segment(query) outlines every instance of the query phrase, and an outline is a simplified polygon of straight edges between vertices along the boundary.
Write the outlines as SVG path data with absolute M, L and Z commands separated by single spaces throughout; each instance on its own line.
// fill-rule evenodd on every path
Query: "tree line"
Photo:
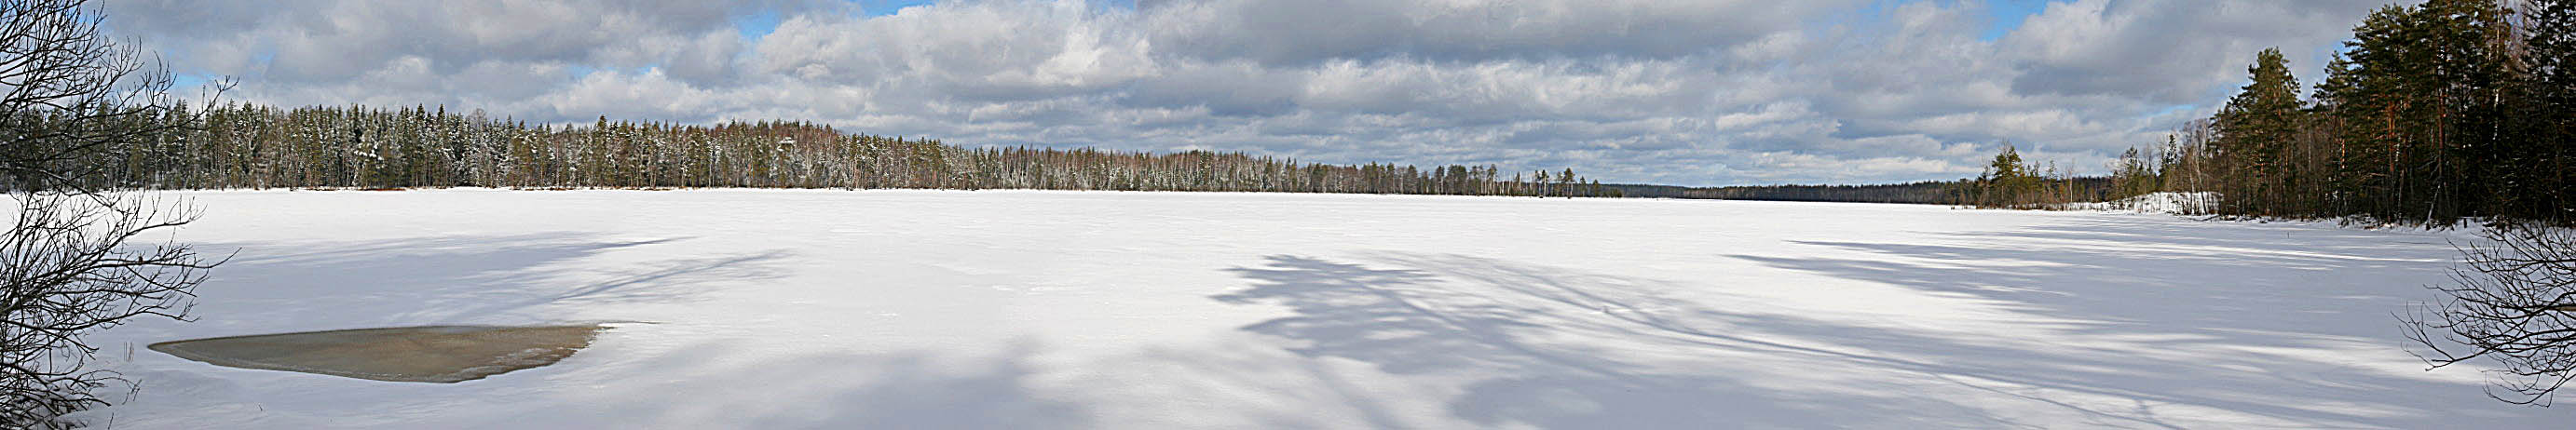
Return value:
M 1950 183 L 1925 183 L 1917 194 L 1939 193 L 1938 198 L 1949 204 L 1991 208 L 2044 209 L 2060 208 L 2071 203 L 2105 201 L 2153 192 L 2152 187 L 2143 186 L 2139 174 L 2153 169 L 2140 160 L 2136 150 L 2129 150 L 2114 167 L 2112 176 L 2079 176 L 2071 166 L 2061 167 L 2052 161 L 2043 163 L 2025 160 L 2016 148 L 2008 144 L 1987 164 L 1979 176 Z
M 1844 185 L 1774 185 L 1717 187 L 1691 189 L 1679 193 L 1674 197 L 1736 200 L 1823 202 L 1906 203 L 1915 204 L 1958 204 L 1957 191 L 1960 181 L 1923 181 L 1918 182 L 1894 184 Z
M 1690 188 L 1617 185 L 1633 196 L 1743 200 L 1931 204 L 2020 209 L 2053 209 L 2069 203 L 2104 201 L 2153 192 L 2159 188 L 2150 179 L 2159 164 L 2143 160 L 2133 149 L 2114 167 L 2112 176 L 2084 176 L 2070 166 L 2025 160 L 2008 142 L 1977 177 L 1954 180 L 1862 185 L 1774 185 Z
M 460 114 L 437 108 L 304 107 L 291 109 L 236 103 L 190 112 L 184 106 L 131 120 L 138 123 L 189 123 L 135 142 L 60 161 L 62 166 L 102 170 L 79 185 L 96 188 L 191 189 L 313 187 L 375 189 L 464 186 L 542 188 L 575 187 L 715 187 L 1013 189 L 1285 192 L 1594 197 L 1620 194 L 1569 169 L 1505 174 L 1495 166 L 1450 165 L 1428 168 L 1391 164 L 1333 165 L 1233 152 L 1196 151 L 1165 153 L 1019 147 L 969 148 L 934 140 L 847 133 L 829 126 L 802 122 L 734 122 L 708 126 L 599 119 L 590 125 L 535 125 L 476 112 Z M 12 175 L 6 185 L 22 189 L 36 182 Z

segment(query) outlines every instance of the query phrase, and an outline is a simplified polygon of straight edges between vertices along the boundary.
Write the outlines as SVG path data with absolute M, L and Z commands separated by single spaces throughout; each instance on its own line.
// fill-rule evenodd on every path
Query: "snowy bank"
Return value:
M 2108 202 L 2087 202 L 2067 204 L 2060 207 L 2064 210 L 2173 214 L 2178 215 L 2205 214 L 2215 211 L 2220 195 L 2215 192 L 2156 192 Z

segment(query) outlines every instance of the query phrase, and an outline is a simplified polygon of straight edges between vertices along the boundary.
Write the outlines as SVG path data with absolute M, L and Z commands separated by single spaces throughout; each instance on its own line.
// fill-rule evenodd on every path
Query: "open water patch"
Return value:
M 588 346 L 604 325 L 539 326 L 495 326 L 443 325 L 431 326 L 338 330 L 211 338 L 155 343 L 147 348 L 186 359 L 227 367 L 311 373 L 381 381 L 446 383 L 469 381 L 509 372 L 554 364 Z

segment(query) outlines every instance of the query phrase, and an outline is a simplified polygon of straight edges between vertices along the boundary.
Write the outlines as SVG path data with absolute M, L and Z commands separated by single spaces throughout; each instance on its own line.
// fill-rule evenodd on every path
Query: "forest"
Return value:
M 1619 194 L 1569 170 L 1504 174 L 1494 166 L 1331 165 L 1244 154 L 1197 151 L 1167 154 L 1080 149 L 960 147 L 935 140 L 847 133 L 829 126 L 800 122 L 737 122 L 708 126 L 600 120 L 586 126 L 529 125 L 522 121 L 448 112 L 445 108 L 310 107 L 290 109 L 237 103 L 191 111 L 185 105 L 130 120 L 157 132 L 135 142 L 54 160 L 50 169 L 94 169 L 82 187 L 167 189 L 300 188 L 388 189 L 463 186 L 530 188 L 655 188 L 700 187 L 1020 189 L 1163 191 L 1231 191 L 1587 197 Z M 7 187 L 24 189 L 37 181 L 13 175 Z M 43 153 L 48 149 L 23 145 L 14 149 Z
M 171 108 L 128 119 L 148 137 L 55 159 L 50 170 L 91 170 L 78 176 L 81 187 L 163 189 L 305 188 L 386 190 L 425 187 L 477 186 L 534 189 L 587 188 L 704 188 L 708 187 L 1123 190 L 1410 194 L 1563 197 L 1621 197 L 1934 204 L 1977 204 L 1988 179 L 1862 185 L 1776 185 L 1701 187 L 1601 183 L 1568 170 L 1503 173 L 1499 167 L 1452 165 L 1428 168 L 1394 164 L 1334 165 L 1234 152 L 1195 151 L 1172 153 L 1019 147 L 972 148 L 930 139 L 854 134 L 827 125 L 789 121 L 732 122 L 708 126 L 598 119 L 591 124 L 549 125 L 420 106 L 388 110 L 361 106 L 284 108 L 241 103 L 191 109 L 189 103 L 171 103 Z M 2122 195 L 2105 177 L 2075 177 L 2070 169 L 2035 165 L 1998 171 L 2005 178 L 2030 177 L 2016 202 L 2101 200 Z M 7 187 L 25 188 L 36 181 L 12 175 L 0 177 Z M 31 159 L 46 149 L 21 145 Z
M 2111 195 L 2130 195 L 2154 191 L 2214 192 L 2222 196 L 2215 210 L 2221 215 L 2273 218 L 2335 218 L 2374 223 L 2452 225 L 2472 218 L 2562 224 L 2576 219 L 2576 147 L 2567 136 L 2576 130 L 2576 25 L 2576 1 L 2433 0 L 2417 5 L 2386 5 L 2367 16 L 2325 67 L 2322 82 L 2303 88 L 2278 48 L 2255 53 L 2247 83 L 2214 117 L 2187 123 L 2160 145 L 2128 151 L 2109 178 Z M 2037 174 L 2007 147 L 1973 184 L 1966 203 L 2009 208 L 2068 200 L 2046 190 L 2064 180 Z

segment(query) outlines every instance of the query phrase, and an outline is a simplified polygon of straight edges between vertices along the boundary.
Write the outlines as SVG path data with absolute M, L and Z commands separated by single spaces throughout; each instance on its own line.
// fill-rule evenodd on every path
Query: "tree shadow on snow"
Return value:
M 1691 366 L 1637 362 L 1595 343 L 1566 340 L 1614 338 L 1638 340 L 1655 347 L 1707 347 L 1709 334 L 1653 315 L 1649 308 L 1670 308 L 1672 303 L 1613 300 L 1585 291 L 1602 285 L 1575 285 L 1563 282 L 1461 282 L 1457 275 L 1523 277 L 1540 271 L 1492 271 L 1502 263 L 1468 257 L 1396 255 L 1389 260 L 1413 269 L 1386 269 L 1300 256 L 1271 256 L 1265 267 L 1231 269 L 1257 283 L 1249 289 L 1214 297 L 1228 303 L 1285 305 L 1297 314 L 1248 326 L 1244 330 L 1302 341 L 1292 352 L 1312 357 L 1339 357 L 1372 363 L 1383 371 L 1399 375 L 1450 373 L 1490 376 L 1469 385 L 1450 405 L 1452 415 L 1483 425 L 1522 423 L 1557 428 L 1678 428 L 1747 426 L 1824 427 L 1871 424 L 1895 417 L 1924 422 L 1971 422 L 1989 426 L 2025 426 L 1975 410 L 1937 407 L 1931 400 L 1880 393 L 1824 393 L 1760 388 L 1756 378 L 1692 371 Z M 1615 278 L 1594 278 L 1578 282 L 1626 282 Z
M 2177 429 L 2168 409 L 2191 408 L 2206 426 L 2212 409 L 2247 421 L 2235 425 L 2440 426 L 2443 416 L 2480 406 L 2474 379 L 2450 383 L 2343 364 L 2330 354 L 2282 349 L 2369 342 L 2396 347 L 2385 295 L 2334 295 L 2348 289 L 2316 287 L 2261 290 L 2256 286 L 2320 280 L 2256 268 L 2293 261 L 2321 266 L 2310 271 L 2355 280 L 2422 269 L 2416 261 L 2292 253 L 2241 260 L 2212 259 L 2185 248 L 2119 251 L 2105 243 L 1997 247 L 1812 242 L 1799 244 L 1885 254 L 1861 260 L 1732 256 L 1770 266 L 1919 289 L 1942 297 L 1973 297 L 2029 318 L 2056 335 L 2109 342 L 2077 345 L 1801 316 L 1775 309 L 1714 307 L 1708 298 L 1734 288 L 1802 288 L 1796 285 L 1724 285 L 1725 280 L 1671 282 L 1457 255 L 1377 253 L 1352 262 L 1278 254 L 1263 266 L 1230 269 L 1255 285 L 1213 298 L 1227 303 L 1282 305 L 1295 314 L 1242 328 L 1297 341 L 1297 354 L 1360 360 L 1393 374 L 1459 375 L 1477 380 L 1450 402 L 1450 413 L 1481 424 L 1525 423 L 1558 428 L 1912 425 L 1999 427 L 2082 425 Z M 1942 397 L 1872 382 L 1874 377 L 1980 395 Z M 2111 225 L 2076 225 L 2059 235 L 2100 228 L 2139 236 L 2166 233 Z M 2050 422 L 2015 422 L 2031 415 L 1997 410 L 1999 401 L 2018 411 L 2052 411 Z M 2285 251 L 2278 245 L 2222 237 L 2213 244 Z M 1958 234 L 1962 241 L 2000 240 L 2016 233 Z M 1747 354 L 1776 360 L 1766 365 L 1735 361 Z
M 611 425 L 596 420 L 601 416 L 643 427 L 834 428 L 942 429 L 1075 428 L 1091 426 L 1089 413 L 1078 402 L 1041 396 L 1028 384 L 1036 373 L 1028 361 L 1041 350 L 1034 342 L 1024 341 L 984 355 L 922 351 L 879 353 L 845 352 L 745 359 L 740 352 L 763 348 L 749 344 L 717 342 L 686 347 L 618 369 L 646 369 L 653 373 L 634 377 L 670 379 L 650 391 L 615 391 L 567 390 L 553 395 L 569 398 L 541 403 L 602 408 L 601 413 L 577 413 L 581 421 L 563 423 L 573 427 Z M 512 422 L 508 426 L 528 426 L 527 422 Z
M 538 322 L 555 320 L 557 316 L 532 313 L 534 308 L 555 304 L 688 300 L 701 282 L 755 280 L 780 275 L 768 263 L 790 255 L 781 250 L 736 254 L 692 255 L 660 247 L 683 243 L 688 239 L 610 240 L 577 232 L 500 236 L 464 236 L 354 242 L 207 244 L 204 249 L 240 249 L 200 291 L 204 296 L 196 313 L 215 326 L 230 325 L 299 327 L 315 323 L 374 319 L 388 325 L 455 322 Z M 594 258 L 629 250 L 677 256 L 602 262 Z M 259 280 L 259 285 L 235 284 L 235 280 Z
M 1899 286 L 1930 292 L 2006 301 L 2034 314 L 2083 321 L 2099 330 L 2187 333 L 2263 345 L 2312 345 L 2324 341 L 2399 344 L 2390 313 L 2423 296 L 2422 285 L 2443 282 L 2452 252 L 2446 245 L 2403 244 L 2385 234 L 2296 228 L 2248 229 L 2243 226 L 2165 226 L 2099 221 L 2074 221 L 2003 232 L 1942 233 L 1944 244 L 1796 241 L 1790 244 L 1858 252 L 1855 258 L 1727 256 L 1768 266 Z

